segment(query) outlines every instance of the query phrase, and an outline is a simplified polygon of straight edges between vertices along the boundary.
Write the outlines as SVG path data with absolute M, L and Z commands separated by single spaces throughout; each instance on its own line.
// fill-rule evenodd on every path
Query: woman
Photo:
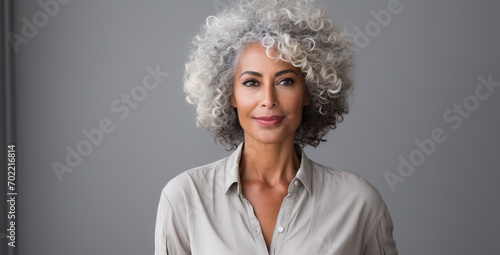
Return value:
M 386 207 L 377 191 L 361 177 L 351 173 L 326 167 L 309 160 L 302 149 L 305 145 L 317 146 L 329 130 L 334 128 L 348 111 L 347 98 L 352 86 L 351 76 L 352 64 L 351 38 L 346 34 L 340 33 L 327 17 L 324 10 L 314 7 L 308 0 L 282 1 L 257 0 L 237 2 L 230 8 L 208 18 L 200 33 L 193 40 L 194 46 L 187 64 L 184 84 L 188 102 L 197 106 L 197 126 L 212 131 L 216 140 L 236 150 L 227 158 L 182 173 L 168 182 L 161 194 L 157 217 L 155 236 L 155 254 L 389 254 L 398 254 L 392 236 L 392 222 Z

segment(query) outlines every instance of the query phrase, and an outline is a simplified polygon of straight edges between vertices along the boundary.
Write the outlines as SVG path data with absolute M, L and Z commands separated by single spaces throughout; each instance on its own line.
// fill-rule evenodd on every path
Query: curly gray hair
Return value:
M 189 59 L 185 66 L 184 90 L 187 94 L 186 101 L 196 106 L 197 116 L 196 125 L 211 132 L 215 140 L 233 149 L 244 140 L 243 130 L 239 123 L 236 110 L 230 103 L 233 92 L 233 83 L 239 57 L 248 44 L 258 41 L 264 46 L 269 57 L 272 49 L 278 49 L 279 55 L 275 58 L 288 62 L 302 70 L 306 83 L 306 88 L 311 104 L 304 107 L 303 118 L 295 136 L 295 141 L 302 146 L 308 144 L 315 147 L 322 141 L 326 141 L 324 137 L 330 129 L 335 129 L 338 122 L 342 121 L 349 108 L 347 99 L 352 87 L 353 54 L 352 47 L 352 37 L 344 32 L 340 33 L 328 17 L 324 8 L 317 8 L 312 5 L 313 0 L 242 0 L 233 2 L 230 8 L 223 10 L 215 16 L 209 16 L 198 35 L 194 37 Z

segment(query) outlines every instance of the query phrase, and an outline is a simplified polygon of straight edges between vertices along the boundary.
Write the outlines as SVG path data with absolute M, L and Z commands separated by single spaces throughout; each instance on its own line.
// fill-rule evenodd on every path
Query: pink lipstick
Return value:
M 281 116 L 276 115 L 272 116 L 268 116 L 256 117 L 254 119 L 264 126 L 273 126 L 278 124 L 283 120 L 284 116 Z

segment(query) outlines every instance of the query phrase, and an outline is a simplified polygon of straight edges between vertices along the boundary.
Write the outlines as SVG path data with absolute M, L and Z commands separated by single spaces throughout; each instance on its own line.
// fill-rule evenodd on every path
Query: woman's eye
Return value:
M 287 79 L 280 80 L 278 84 L 280 85 L 289 86 L 293 84 L 294 82 L 294 80 L 290 78 L 285 78 Z
M 258 82 L 254 80 L 251 80 L 243 82 L 243 85 L 250 87 L 253 87 L 258 85 Z

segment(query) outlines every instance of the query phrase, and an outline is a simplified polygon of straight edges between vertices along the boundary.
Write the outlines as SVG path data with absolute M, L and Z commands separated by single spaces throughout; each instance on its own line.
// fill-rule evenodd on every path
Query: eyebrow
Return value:
M 276 77 L 277 77 L 287 73 L 293 73 L 298 76 L 298 74 L 294 71 L 290 69 L 286 69 L 278 72 L 273 76 Z M 245 71 L 240 75 L 240 79 L 244 74 L 255 75 L 253 76 L 263 77 L 262 74 L 259 73 L 254 71 Z

